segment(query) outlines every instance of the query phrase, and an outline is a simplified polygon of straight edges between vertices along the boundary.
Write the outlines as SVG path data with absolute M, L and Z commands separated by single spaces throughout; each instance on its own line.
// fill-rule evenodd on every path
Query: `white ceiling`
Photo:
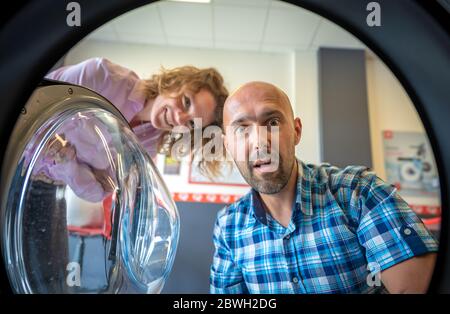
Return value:
M 333 23 L 311 12 L 285 2 L 274 0 L 211 0 L 211 3 L 197 3 L 166 1 L 159 1 L 139 8 L 129 12 L 111 21 L 90 34 L 88 39 L 159 45 L 258 51 L 269 52 L 284 52 L 298 50 L 314 49 L 320 46 L 348 48 L 366 48 L 363 44 L 352 35 Z

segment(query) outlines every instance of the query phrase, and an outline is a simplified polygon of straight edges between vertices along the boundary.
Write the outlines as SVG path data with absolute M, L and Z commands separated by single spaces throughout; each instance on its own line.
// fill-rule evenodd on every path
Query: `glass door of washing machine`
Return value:
M 159 293 L 170 272 L 176 252 L 179 230 L 179 217 L 175 204 L 150 157 L 141 146 L 125 119 L 115 107 L 104 98 L 90 90 L 79 86 L 45 80 L 35 91 L 23 109 L 10 138 L 1 173 L 1 234 L 3 256 L 10 282 L 15 292 L 20 293 Z

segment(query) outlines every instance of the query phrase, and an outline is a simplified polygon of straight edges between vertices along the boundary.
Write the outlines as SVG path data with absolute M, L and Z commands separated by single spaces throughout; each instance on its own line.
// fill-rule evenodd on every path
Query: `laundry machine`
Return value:
M 159 293 L 172 267 L 178 242 L 179 222 L 177 208 L 149 155 L 140 144 L 124 117 L 108 100 L 93 91 L 83 87 L 44 79 L 37 87 L 22 109 L 7 146 L 1 172 L 1 218 L 2 222 L 1 237 L 4 262 L 10 284 L 17 293 Z

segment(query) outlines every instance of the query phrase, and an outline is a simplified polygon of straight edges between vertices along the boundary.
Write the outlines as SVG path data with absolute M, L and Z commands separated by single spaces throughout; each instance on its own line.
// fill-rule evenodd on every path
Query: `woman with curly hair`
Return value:
M 154 158 L 158 152 L 169 153 L 176 139 L 170 132 L 177 126 L 192 131 L 197 128 L 213 125 L 221 126 L 223 105 L 228 93 L 221 75 L 215 68 L 200 69 L 193 66 L 184 66 L 171 69 L 164 69 L 147 79 L 142 79 L 133 71 L 103 58 L 92 58 L 77 64 L 62 67 L 48 74 L 46 78 L 80 85 L 91 89 L 108 99 L 125 117 L 145 150 Z M 56 162 L 49 174 L 51 178 L 66 182 L 78 196 L 90 201 L 99 201 L 109 191 L 102 179 L 102 168 L 107 168 L 105 154 L 94 154 L 99 141 L 95 131 L 84 125 L 69 127 L 67 132 L 69 145 L 54 148 Z M 204 174 L 211 177 L 219 174 L 219 160 L 201 160 L 197 165 Z M 77 149 L 76 141 L 83 142 L 82 149 Z M 201 125 L 195 125 L 195 121 L 201 121 Z M 68 165 L 76 170 L 68 171 Z M 65 164 L 66 161 L 72 161 L 72 165 Z M 96 158 L 105 159 L 96 162 Z

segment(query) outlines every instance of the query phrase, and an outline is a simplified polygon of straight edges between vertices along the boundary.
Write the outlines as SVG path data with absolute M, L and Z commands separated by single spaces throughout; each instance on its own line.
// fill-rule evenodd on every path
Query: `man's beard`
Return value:
M 261 174 L 258 175 L 254 173 L 254 168 L 251 162 L 243 163 L 237 163 L 238 168 L 241 174 L 249 185 L 255 190 L 260 193 L 267 194 L 275 194 L 280 192 L 287 184 L 291 176 L 294 164 L 294 159 L 289 160 L 286 164 L 280 154 L 279 158 L 278 169 L 273 172 Z

